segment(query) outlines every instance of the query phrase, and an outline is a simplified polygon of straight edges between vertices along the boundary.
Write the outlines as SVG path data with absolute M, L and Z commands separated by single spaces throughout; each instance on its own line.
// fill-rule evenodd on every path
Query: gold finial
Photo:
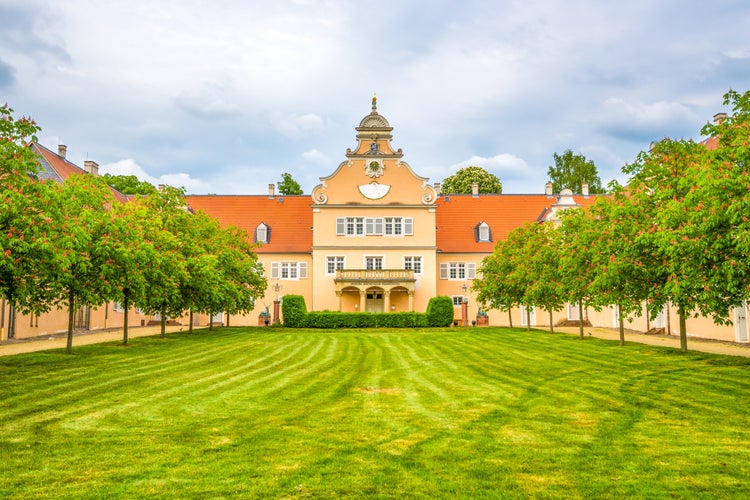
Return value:
M 372 101 L 372 110 L 375 111 L 376 111 L 377 107 L 377 99 L 376 94 L 373 94 Z

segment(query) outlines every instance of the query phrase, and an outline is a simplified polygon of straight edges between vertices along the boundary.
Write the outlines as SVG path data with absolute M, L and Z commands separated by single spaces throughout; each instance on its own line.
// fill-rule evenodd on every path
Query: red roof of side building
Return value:
M 439 196 L 436 217 L 437 232 L 436 241 L 438 251 L 446 253 L 492 253 L 497 241 L 505 240 L 511 231 L 529 222 L 540 221 L 557 202 L 558 196 L 501 194 L 497 195 L 480 194 L 477 198 L 472 195 L 452 195 Z M 484 221 L 490 228 L 491 241 L 486 242 L 476 241 L 475 228 Z M 598 198 L 594 195 L 586 197 L 576 194 L 573 198 L 577 206 L 590 206 Z
M 260 195 L 188 195 L 187 200 L 188 206 L 196 211 L 202 211 L 218 220 L 222 226 L 234 225 L 247 231 L 251 239 L 254 238 L 255 230 L 260 223 L 265 223 L 271 230 L 269 243 L 264 243 L 257 249 L 257 253 L 310 253 L 312 248 L 312 201 L 309 195 L 281 195 L 272 197 Z
M 70 162 L 64 157 L 52 151 L 38 143 L 34 142 L 29 145 L 33 151 L 40 155 L 40 161 L 41 171 L 38 177 L 43 180 L 54 180 L 61 183 L 71 175 L 76 175 L 89 174 L 85 170 Z M 127 197 L 115 189 L 110 188 L 116 200 L 124 203 L 128 201 Z

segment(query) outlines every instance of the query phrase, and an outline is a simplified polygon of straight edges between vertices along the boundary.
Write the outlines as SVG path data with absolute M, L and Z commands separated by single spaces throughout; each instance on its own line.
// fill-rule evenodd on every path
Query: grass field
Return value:
M 0 498 L 82 498 L 379 497 L 537 497 L 750 498 L 750 359 L 674 351 L 639 345 L 617 346 L 614 342 L 534 331 L 488 328 L 405 331 L 290 331 L 282 329 L 235 328 L 132 340 L 129 347 L 108 344 L 76 348 L 73 355 L 52 351 L 0 358 Z

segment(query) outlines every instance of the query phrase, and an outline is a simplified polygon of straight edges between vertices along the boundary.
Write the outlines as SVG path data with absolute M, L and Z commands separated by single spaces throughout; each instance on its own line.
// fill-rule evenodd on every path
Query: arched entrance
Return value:
M 384 312 L 384 293 L 383 289 L 379 288 L 372 288 L 367 290 L 366 289 L 365 297 L 366 295 L 365 312 L 380 313 Z
M 413 311 L 414 284 L 415 280 L 413 270 L 337 270 L 337 276 L 334 280 L 336 284 L 336 294 L 339 298 L 339 311 L 347 311 L 378 312 Z

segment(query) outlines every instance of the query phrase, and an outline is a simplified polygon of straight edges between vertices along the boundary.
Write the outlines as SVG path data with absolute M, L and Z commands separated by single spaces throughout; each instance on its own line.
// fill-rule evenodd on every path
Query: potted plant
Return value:
M 476 326 L 488 326 L 489 324 L 489 318 L 487 312 L 480 309 L 477 313 L 476 320 Z
M 269 307 L 270 306 L 266 305 L 265 310 L 260 312 L 259 314 L 258 321 L 258 326 L 268 326 L 270 323 L 270 318 Z

